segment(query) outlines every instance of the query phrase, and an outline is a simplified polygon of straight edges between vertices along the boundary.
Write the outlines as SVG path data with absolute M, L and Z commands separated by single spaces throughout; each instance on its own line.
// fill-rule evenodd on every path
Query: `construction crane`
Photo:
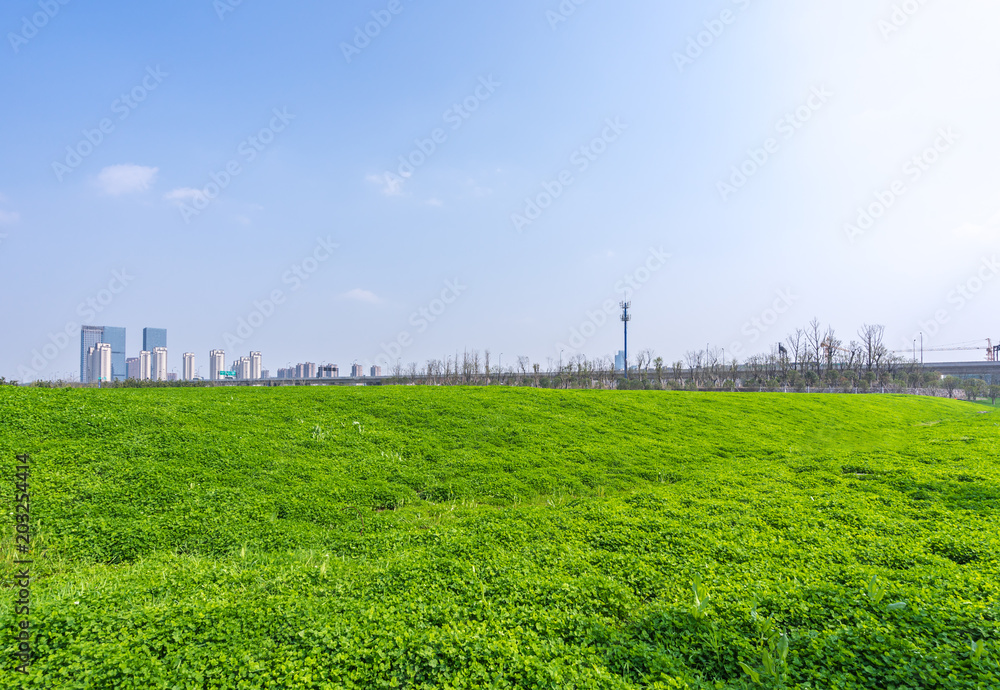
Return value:
M 962 351 L 983 351 L 982 345 L 964 345 L 958 344 L 957 345 L 929 348 L 922 348 L 921 352 L 939 352 Z M 1000 345 L 993 347 L 991 339 L 986 339 L 986 361 L 992 362 L 996 362 L 1000 361 Z M 905 353 L 908 351 L 894 351 L 894 354 Z
M 832 365 L 833 359 L 833 350 L 837 350 L 845 353 L 852 354 L 852 350 L 836 345 L 834 345 L 830 338 L 826 338 L 820 345 L 820 347 L 824 348 L 826 352 L 826 357 L 828 366 Z

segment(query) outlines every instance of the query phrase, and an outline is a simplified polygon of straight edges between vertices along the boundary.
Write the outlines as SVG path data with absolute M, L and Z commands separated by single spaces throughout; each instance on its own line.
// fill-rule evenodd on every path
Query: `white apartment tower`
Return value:
M 183 353 L 183 363 L 182 376 L 183 380 L 188 381 L 194 380 L 195 372 L 195 357 L 194 353 Z
M 220 372 L 225 370 L 225 354 L 224 350 L 212 350 L 210 353 L 210 380 L 216 381 L 221 379 Z
M 143 350 L 139 354 L 139 380 L 150 380 L 151 376 L 151 352 Z
M 167 365 L 167 347 L 155 347 L 152 352 L 151 365 L 151 376 L 153 380 L 160 381 L 166 381 L 168 372 Z
M 88 352 L 89 366 L 88 365 L 89 381 L 107 382 L 111 380 L 112 376 L 111 362 L 112 356 L 112 348 L 111 344 L 105 343 L 98 343 L 94 346 L 89 348 Z
M 250 378 L 253 380 L 260 380 L 262 377 L 262 357 L 260 352 L 250 352 Z

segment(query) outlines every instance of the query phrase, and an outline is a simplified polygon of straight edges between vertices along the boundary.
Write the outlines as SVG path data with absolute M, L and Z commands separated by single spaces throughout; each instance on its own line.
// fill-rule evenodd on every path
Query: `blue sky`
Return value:
M 863 322 L 885 324 L 890 347 L 907 350 L 920 330 L 928 347 L 1000 338 L 994 305 L 1000 292 L 996 82 L 1000 50 L 992 36 L 1000 8 L 984 0 L 809 3 L 764 0 L 468 3 L 409 0 L 344 3 L 187 0 L 153 3 L 11 0 L 0 9 L 0 78 L 6 102 L 0 137 L 0 283 L 4 324 L 0 376 L 23 379 L 78 375 L 78 324 L 126 326 L 130 357 L 140 350 L 142 326 L 168 328 L 172 370 L 190 350 L 205 374 L 209 349 L 224 348 L 229 359 L 258 349 L 272 372 L 287 363 L 424 362 L 466 349 L 489 349 L 507 365 L 523 354 L 542 364 L 574 355 L 610 356 L 622 345 L 617 317 L 603 308 L 628 296 L 634 305 L 629 349 L 650 348 L 670 363 L 708 344 L 745 356 L 763 350 L 815 316 L 849 342 Z M 942 359 L 981 357 L 967 352 L 941 355 Z M 70 343 L 59 334 L 76 324 Z

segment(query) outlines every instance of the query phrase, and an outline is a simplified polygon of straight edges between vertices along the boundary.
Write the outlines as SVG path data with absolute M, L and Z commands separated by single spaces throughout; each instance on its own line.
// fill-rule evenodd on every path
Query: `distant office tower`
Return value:
M 127 374 L 127 378 L 137 380 L 140 378 L 140 359 L 137 357 L 133 358 L 129 358 L 126 360 Z
M 166 381 L 168 372 L 167 363 L 167 347 L 157 347 L 152 350 L 151 367 L 151 379 L 158 381 Z
M 112 346 L 107 343 L 98 343 L 90 348 L 88 355 L 89 361 L 88 382 L 107 382 L 112 380 Z
M 625 367 L 625 351 L 619 351 L 615 356 L 615 371 L 624 371 Z
M 316 378 L 317 367 L 315 363 L 311 363 L 307 362 L 298 364 L 295 369 L 295 378 Z
M 152 328 L 143 328 L 143 351 L 153 352 L 155 348 L 160 347 L 167 348 L 167 333 L 166 329 Z
M 81 382 L 86 383 L 90 381 L 89 374 L 90 370 L 89 357 L 90 349 L 99 343 L 105 343 L 111 345 L 112 351 L 112 371 L 111 378 L 115 380 L 124 380 L 127 376 L 127 372 L 125 356 L 126 348 L 126 329 L 118 327 L 94 326 L 81 326 Z
M 358 364 L 353 364 L 351 370 L 351 377 L 356 378 L 364 376 L 363 369 L 362 365 Z
M 279 368 L 278 373 L 278 379 L 294 379 L 296 374 L 295 368 L 288 367 L 290 368 Z
M 262 378 L 262 356 L 260 352 L 250 352 L 250 374 L 249 378 L 252 380 L 258 380 Z
M 90 362 L 91 350 L 100 342 L 103 335 L 103 327 L 85 325 L 81 327 L 81 346 L 80 369 L 80 379 L 81 383 L 90 383 Z
M 167 381 L 177 381 L 178 379 L 178 375 L 174 372 L 172 372 L 167 374 Z
M 372 366 L 370 370 L 370 377 L 381 377 L 382 375 L 380 366 Z
M 261 379 L 269 379 L 271 378 L 270 374 L 270 370 L 262 370 L 261 373 Z
M 144 350 L 139 353 L 139 380 L 150 380 L 151 376 L 151 353 Z
M 339 369 L 338 365 L 329 364 L 320 366 L 317 375 L 320 378 L 339 378 Z
M 126 363 L 126 329 L 122 327 L 109 327 L 105 326 L 103 330 L 103 336 L 101 342 L 106 343 L 111 345 L 112 357 L 112 378 L 115 380 L 124 380 L 127 376 Z
M 186 381 L 190 381 L 194 380 L 195 374 L 195 354 L 188 352 L 183 354 L 182 378 Z
M 225 370 L 225 352 L 222 350 L 212 350 L 210 353 L 210 380 L 216 381 L 221 379 L 220 372 Z

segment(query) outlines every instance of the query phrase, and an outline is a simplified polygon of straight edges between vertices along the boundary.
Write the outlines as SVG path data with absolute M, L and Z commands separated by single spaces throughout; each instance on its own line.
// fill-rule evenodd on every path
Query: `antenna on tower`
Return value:
M 628 311 L 631 307 L 631 302 L 623 301 L 619 303 L 622 310 L 622 314 L 620 318 L 624 325 L 624 341 L 623 362 L 626 381 L 628 378 L 627 335 L 627 331 L 628 323 L 632 318 Z

